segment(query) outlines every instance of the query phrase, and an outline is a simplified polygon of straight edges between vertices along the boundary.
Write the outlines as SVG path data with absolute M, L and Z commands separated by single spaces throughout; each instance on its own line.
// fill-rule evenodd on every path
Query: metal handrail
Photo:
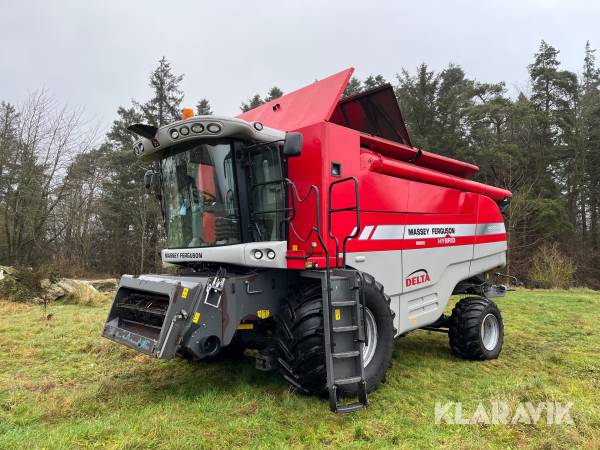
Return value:
M 330 238 L 334 240 L 336 249 L 335 258 L 336 256 L 335 267 L 339 266 L 338 260 L 339 256 L 339 239 L 333 234 L 332 227 L 332 215 L 339 212 L 348 211 L 356 211 L 356 226 L 354 232 L 345 237 L 343 243 L 343 248 L 342 267 L 346 267 L 346 252 L 347 242 L 351 239 L 358 237 L 361 230 L 360 219 L 359 183 L 356 177 L 353 176 L 334 181 L 330 184 L 328 194 L 328 234 Z M 334 186 L 350 181 L 354 182 L 355 197 L 355 204 L 352 206 L 336 209 L 332 208 L 332 192 Z

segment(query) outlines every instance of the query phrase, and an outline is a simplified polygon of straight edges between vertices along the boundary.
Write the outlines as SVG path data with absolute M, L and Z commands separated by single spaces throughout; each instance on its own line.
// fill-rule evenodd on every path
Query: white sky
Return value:
M 185 106 L 193 107 L 199 98 L 208 97 L 216 114 L 238 115 L 240 102 L 257 92 L 263 95 L 274 84 L 287 92 L 353 65 L 359 78 L 380 72 L 391 82 L 403 66 L 412 72 L 424 60 L 437 72 L 451 62 L 462 65 L 469 77 L 482 81 L 506 81 L 509 89 L 527 88 L 527 68 L 542 38 L 558 48 L 564 68 L 580 72 L 586 39 L 600 49 L 600 1 L 596 0 L 425 0 L 421 1 L 337 0 L 305 1 L 271 0 L 189 0 L 167 1 L 145 0 L 0 0 L 0 99 L 19 103 L 30 92 L 42 88 L 73 106 L 84 106 L 88 116 L 105 128 L 114 119 L 118 105 L 128 105 L 131 98 L 144 101 L 151 95 L 147 83 L 149 74 L 163 55 L 172 63 L 175 73 L 184 73 Z

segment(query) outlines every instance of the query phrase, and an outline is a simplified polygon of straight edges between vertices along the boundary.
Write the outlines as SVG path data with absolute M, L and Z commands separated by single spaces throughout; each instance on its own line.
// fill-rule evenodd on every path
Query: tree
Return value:
M 150 77 L 149 84 L 153 91 L 153 97 L 146 103 L 139 105 L 148 123 L 159 127 L 181 118 L 181 103 L 184 96 L 179 85 L 183 79 L 183 75 L 174 75 L 169 63 L 164 56 L 159 61 L 159 65 L 152 73 Z
M 416 147 L 432 148 L 433 142 L 430 142 L 430 134 L 434 128 L 436 123 L 436 102 L 439 80 L 433 71 L 429 71 L 427 64 L 423 63 L 417 67 L 416 75 L 412 76 L 405 68 L 401 72 L 397 77 L 399 85 L 396 89 L 396 94 L 408 128 L 411 134 L 411 140 Z
M 358 78 L 354 77 L 352 77 L 346 87 L 342 96 L 343 97 L 347 97 L 360 93 L 362 90 L 362 83 Z
M 265 98 L 264 102 L 269 102 L 275 99 L 279 98 L 284 95 L 283 91 L 276 86 L 273 86 L 269 91 L 266 97 Z
M 369 75 L 364 81 L 363 86 L 363 90 L 369 90 L 383 85 L 387 83 L 383 76 L 380 74 L 373 76 L 374 75 Z
M 466 78 L 463 70 L 459 66 L 451 65 L 437 75 L 428 70 L 427 64 L 422 64 L 417 69 L 417 74 L 412 76 L 404 69 L 398 77 L 399 85 L 396 91 L 404 112 L 407 124 L 411 132 L 414 144 L 454 157 L 467 153 L 465 121 L 467 113 L 473 104 L 474 90 L 474 82 Z
M 559 51 L 542 40 L 534 61 L 529 67 L 532 91 L 531 102 L 538 114 L 538 130 L 539 134 L 536 151 L 536 164 L 535 169 L 536 183 L 539 193 L 543 189 L 547 189 L 550 182 L 547 178 L 552 175 L 547 172 L 557 161 L 558 155 L 552 150 L 562 144 L 570 126 L 573 96 L 576 91 L 577 80 L 574 73 L 559 70 L 560 63 L 557 58 Z
M 133 123 L 143 122 L 159 126 L 181 118 L 180 106 L 183 96 L 178 84 L 183 80 L 183 75 L 176 76 L 172 74 L 170 65 L 164 57 L 159 61 L 159 65 L 150 77 L 150 85 L 154 90 L 152 98 L 144 103 L 135 102 L 129 107 L 119 107 L 117 112 L 118 116 L 107 135 L 107 140 L 111 150 L 105 157 L 106 176 L 101 183 L 100 220 L 105 231 L 106 247 L 109 249 L 105 255 L 107 262 L 115 272 L 131 272 L 138 273 L 146 269 L 152 270 L 157 267 L 157 253 L 162 241 L 161 211 L 156 199 L 145 190 L 142 183 L 144 173 L 154 166 L 140 160 L 132 151 L 133 143 L 138 137 L 126 129 Z M 197 106 L 210 109 L 207 99 L 202 99 Z
M 209 102 L 207 98 L 203 98 L 197 103 L 196 107 L 197 115 L 212 115 L 213 113 Z
M 242 102 L 240 108 L 242 112 L 246 112 L 259 106 L 265 103 L 265 102 L 261 97 L 259 94 L 255 94 L 253 97 L 248 100 L 248 103 Z
M 101 185 L 108 176 L 106 163 L 107 157 L 111 150 L 109 145 L 105 144 L 89 152 L 76 155 L 68 167 L 65 179 L 66 188 L 64 199 L 60 206 L 60 220 L 64 225 L 64 230 L 60 242 L 55 251 L 57 266 L 64 272 L 71 272 L 78 276 L 84 275 L 90 272 L 103 273 L 110 271 L 110 261 L 105 255 L 111 251 L 111 244 L 104 240 L 104 229 L 100 220 L 101 200 L 103 194 Z
M 66 196 L 69 186 L 63 175 L 74 154 L 88 152 L 95 137 L 94 131 L 84 126 L 81 111 L 60 105 L 43 90 L 30 95 L 17 114 L 13 107 L 3 104 L 3 110 L 1 151 L 8 159 L 2 166 L 1 220 L 4 224 L 4 242 L 7 261 L 16 264 L 27 264 L 37 260 L 38 255 L 44 252 L 61 237 L 66 225 L 60 214 L 60 207 Z
M 279 88 L 277 86 L 273 86 L 268 92 L 264 99 L 258 93 L 256 94 L 246 102 L 242 102 L 240 108 L 242 112 L 246 112 L 259 106 L 263 104 L 271 101 L 283 96 L 283 91 Z
M 140 107 L 135 103 L 129 107 L 118 106 L 117 114 L 118 118 L 114 120 L 110 130 L 107 134 L 107 141 L 115 148 L 127 148 L 132 149 L 134 142 L 139 138 L 127 129 L 130 125 L 144 122 L 145 119 L 144 114 Z
M 596 66 L 595 51 L 587 41 L 585 48 L 585 53 L 581 86 L 581 104 L 582 128 L 584 139 L 583 143 L 585 155 L 583 171 L 584 177 L 580 203 L 581 203 L 580 213 L 583 235 L 588 234 L 589 251 L 584 252 L 588 257 L 582 267 L 589 268 L 588 279 L 600 279 L 600 141 L 600 71 Z

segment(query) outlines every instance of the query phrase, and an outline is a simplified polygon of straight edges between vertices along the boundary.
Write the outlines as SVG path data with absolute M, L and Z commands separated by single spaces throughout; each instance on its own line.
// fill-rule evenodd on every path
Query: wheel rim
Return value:
M 490 313 L 484 317 L 481 326 L 481 337 L 483 345 L 486 350 L 490 351 L 494 350 L 498 343 L 500 333 L 500 329 L 498 320 L 494 314 Z
M 365 307 L 365 312 L 364 317 L 366 325 L 366 329 L 367 345 L 363 345 L 363 362 L 365 367 L 370 363 L 374 356 L 376 350 L 378 337 L 377 326 L 373 315 L 369 309 Z

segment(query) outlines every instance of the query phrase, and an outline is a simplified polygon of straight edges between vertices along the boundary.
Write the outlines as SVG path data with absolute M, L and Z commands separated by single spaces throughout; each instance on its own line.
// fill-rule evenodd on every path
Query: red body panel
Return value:
M 251 122 L 260 122 L 267 126 L 285 131 L 294 131 L 318 123 L 326 121 L 339 122 L 342 109 L 347 100 L 339 100 L 354 70 L 350 68 L 340 72 L 266 103 L 236 117 Z M 480 169 L 472 164 L 424 151 L 416 158 L 418 149 L 406 145 L 363 133 L 357 133 L 360 137 L 361 145 L 390 158 L 406 161 L 412 160 L 415 165 L 429 168 L 461 177 L 471 177 Z M 402 134 L 406 133 L 405 125 L 398 123 L 397 127 L 404 130 Z M 398 120 L 402 120 L 402 116 L 396 104 Z M 365 112 L 361 110 L 360 113 L 366 118 Z M 405 141 L 409 141 L 407 134 Z
M 445 246 L 472 245 L 506 240 L 502 216 L 497 203 L 512 195 L 509 191 L 469 180 L 480 169 L 475 165 L 416 149 L 405 144 L 410 141 L 403 124 L 394 123 L 403 143 L 391 141 L 350 128 L 377 129 L 365 109 L 351 98 L 340 102 L 340 97 L 354 70 L 348 69 L 237 116 L 247 121 L 258 121 L 267 126 L 287 131 L 300 131 L 303 135 L 303 147 L 301 156 L 288 159 L 288 176 L 296 185 L 300 198 L 308 196 L 304 202 L 296 202 L 296 216 L 289 226 L 288 268 L 301 268 L 315 264 L 321 267 L 324 263 L 324 252 L 313 229 L 318 223 L 329 252 L 335 264 L 335 241 L 328 236 L 328 188 L 335 179 L 351 177 L 358 179 L 361 216 L 360 237 L 348 241 L 348 252 L 404 250 Z M 344 238 L 352 233 L 356 225 L 356 214 L 352 212 L 339 212 L 332 217 L 332 229 L 341 246 Z M 332 208 L 343 208 L 354 205 L 355 194 L 352 182 L 335 186 L 331 198 Z M 311 185 L 315 185 L 319 191 L 320 211 L 318 215 L 315 192 L 308 195 Z M 342 166 L 339 178 L 332 176 L 332 163 Z M 381 107 L 389 112 L 394 102 L 386 101 Z M 371 96 L 369 101 L 377 103 L 377 97 Z M 355 117 L 342 117 L 355 111 Z M 402 118 L 399 108 L 394 117 Z M 493 233 L 495 225 L 499 232 Z M 342 126 L 331 122 L 347 124 Z
M 412 161 L 411 163 L 418 166 L 430 168 L 442 172 L 460 177 L 467 178 L 474 176 L 479 171 L 479 167 L 475 165 L 425 151 L 421 151 L 420 157 L 418 154 L 418 149 L 382 139 L 374 136 L 361 135 L 361 143 L 364 148 L 372 150 L 385 156 L 403 161 Z
M 335 242 L 327 237 L 328 221 L 327 214 L 328 186 L 338 178 L 331 176 L 331 163 L 341 164 L 341 178 L 356 177 L 359 181 L 359 193 L 361 212 L 361 232 L 367 232 L 364 236 L 348 241 L 348 252 L 363 252 L 418 249 L 506 241 L 505 232 L 478 236 L 475 231 L 477 224 L 495 224 L 504 222 L 496 200 L 500 201 L 512 194 L 508 191 L 385 157 L 362 147 L 363 135 L 357 131 L 325 122 L 300 129 L 304 137 L 303 155 L 288 160 L 289 178 L 297 185 L 300 196 L 305 196 L 312 183 L 319 188 L 321 203 L 320 220 L 323 235 L 334 265 Z M 289 268 L 305 268 L 305 261 L 296 257 L 310 255 L 307 261 L 321 267 L 326 263 L 315 233 L 304 243 L 296 234 L 304 238 L 316 223 L 316 206 L 312 194 L 303 205 L 298 204 L 296 217 L 293 223 L 294 231 L 290 230 L 289 236 L 290 252 L 295 258 L 287 260 Z M 391 239 L 377 239 L 374 231 L 368 233 L 367 227 L 374 229 L 382 225 L 398 226 L 425 225 L 464 225 L 466 229 L 472 229 L 471 233 L 419 239 L 407 239 L 397 236 Z M 351 234 L 356 224 L 355 212 L 340 212 L 332 216 L 332 231 L 341 244 L 345 236 Z M 332 195 L 332 207 L 337 208 L 352 206 L 354 199 L 354 190 L 351 183 L 335 186 Z
M 278 98 L 242 114 L 236 117 L 251 122 L 260 122 L 267 126 L 285 131 L 290 131 L 327 120 L 330 118 L 354 70 L 352 67 L 343 71 Z

